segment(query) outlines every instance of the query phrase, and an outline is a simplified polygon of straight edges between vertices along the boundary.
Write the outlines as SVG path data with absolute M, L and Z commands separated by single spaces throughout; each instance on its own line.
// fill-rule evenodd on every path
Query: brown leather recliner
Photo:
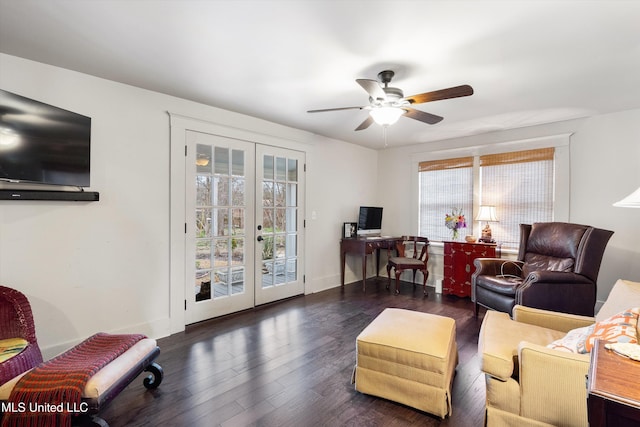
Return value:
M 476 269 L 472 276 L 472 301 L 474 301 L 474 315 L 477 316 L 479 305 L 511 314 L 513 307 L 517 304 L 540 309 L 589 316 L 593 316 L 597 289 L 596 282 L 605 248 L 613 232 L 584 225 L 558 222 L 521 224 L 520 246 L 517 261 L 510 261 L 505 259 L 479 258 L 474 261 Z

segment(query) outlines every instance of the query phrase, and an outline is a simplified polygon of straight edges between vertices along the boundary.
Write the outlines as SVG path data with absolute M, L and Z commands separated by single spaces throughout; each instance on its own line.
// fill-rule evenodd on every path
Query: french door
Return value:
M 300 272 L 302 257 L 302 198 L 305 177 L 300 171 L 304 164 L 304 154 L 293 150 L 277 149 L 245 141 L 187 130 L 186 141 L 186 249 L 185 253 L 186 291 L 186 324 L 192 323 L 250 308 L 265 303 L 303 293 L 304 287 Z
M 256 220 L 257 244 L 255 248 L 256 269 L 255 280 L 255 297 L 256 305 L 278 300 L 303 293 L 304 289 L 303 275 L 299 272 L 302 259 L 304 216 L 303 216 L 304 196 L 304 153 L 259 144 L 256 148 L 256 171 L 258 190 L 256 194 Z

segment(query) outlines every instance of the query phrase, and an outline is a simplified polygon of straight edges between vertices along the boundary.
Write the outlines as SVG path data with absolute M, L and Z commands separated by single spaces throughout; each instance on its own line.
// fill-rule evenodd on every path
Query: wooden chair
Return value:
M 402 239 L 396 242 L 396 248 L 397 256 L 392 256 L 392 249 L 388 249 L 388 261 L 387 268 L 388 280 L 387 289 L 389 289 L 391 282 L 391 269 L 395 269 L 395 293 L 399 294 L 399 278 L 403 271 L 411 269 L 413 272 L 413 283 L 415 287 L 416 272 L 421 270 L 423 277 L 423 290 L 425 295 L 427 294 L 426 287 L 427 278 L 429 274 L 427 269 L 429 240 L 425 237 L 413 236 L 403 236 Z M 406 256 L 407 245 L 413 251 L 411 256 Z

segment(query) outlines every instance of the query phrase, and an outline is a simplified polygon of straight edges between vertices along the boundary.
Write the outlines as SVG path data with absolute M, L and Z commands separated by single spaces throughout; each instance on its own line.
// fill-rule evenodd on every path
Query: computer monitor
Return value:
M 358 227 L 357 234 L 365 236 L 373 236 L 381 234 L 382 216 L 383 208 L 381 207 L 362 206 L 359 208 Z

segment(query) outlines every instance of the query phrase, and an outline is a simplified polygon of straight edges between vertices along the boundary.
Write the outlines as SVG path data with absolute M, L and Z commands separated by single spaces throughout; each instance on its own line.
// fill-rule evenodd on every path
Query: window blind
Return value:
M 493 238 L 502 243 L 506 247 L 517 247 L 519 243 L 519 224 L 549 221 L 553 221 L 554 181 L 554 148 L 540 149 L 480 156 L 480 205 L 495 205 L 499 222 L 491 223 Z
M 473 203 L 473 156 L 453 159 L 419 162 L 419 234 L 435 241 L 451 240 L 451 231 L 445 227 L 445 215 L 454 209 L 461 209 L 469 222 L 471 218 Z M 460 232 L 461 236 L 466 233 L 464 229 Z

